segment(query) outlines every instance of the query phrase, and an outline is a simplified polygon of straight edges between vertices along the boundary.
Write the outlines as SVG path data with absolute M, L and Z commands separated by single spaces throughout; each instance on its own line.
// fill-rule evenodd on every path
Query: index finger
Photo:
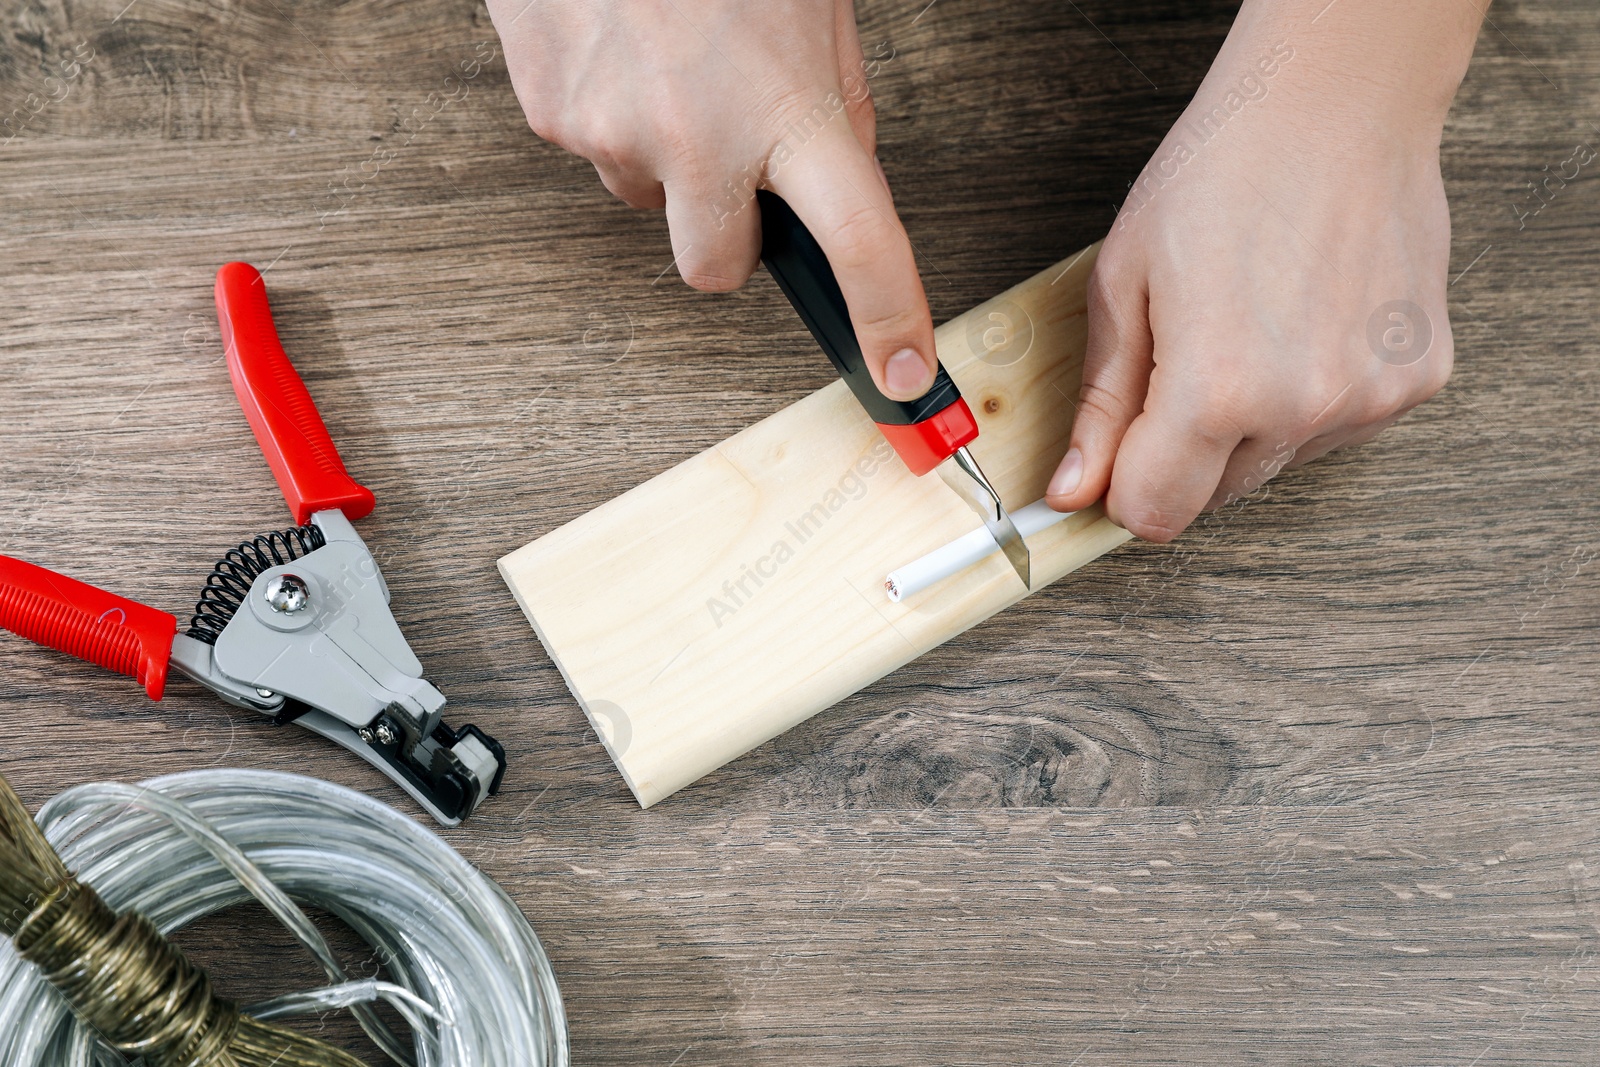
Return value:
M 880 391 L 893 400 L 914 400 L 932 385 L 937 361 L 931 316 L 910 243 L 877 166 L 844 123 L 836 128 L 823 128 L 812 141 L 800 147 L 791 162 L 774 173 L 768 184 L 793 207 L 821 245 L 839 282 L 865 360 Z

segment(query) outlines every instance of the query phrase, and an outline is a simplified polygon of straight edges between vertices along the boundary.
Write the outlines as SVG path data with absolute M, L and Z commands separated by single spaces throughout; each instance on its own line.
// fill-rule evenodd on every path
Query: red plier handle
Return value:
M 367 515 L 374 508 L 374 494 L 349 476 L 310 394 L 285 353 L 275 329 L 262 275 L 249 263 L 235 262 L 224 265 L 216 275 L 215 296 L 225 354 L 237 397 L 298 525 L 304 525 L 316 511 L 338 508 L 352 521 Z
M 307 389 L 285 354 L 274 326 L 261 274 L 247 263 L 228 263 L 218 272 L 215 293 L 222 336 L 235 391 L 298 524 L 305 524 L 315 512 L 336 507 L 355 520 L 373 509 L 374 495 L 348 475 Z M 30 640 L 136 679 L 156 701 L 163 695 L 177 629 L 175 616 L 21 560 L 0 555 L 0 626 Z
M 138 680 L 153 700 L 162 699 L 177 625 L 175 616 L 21 560 L 0 555 L 0 626 L 30 640 Z

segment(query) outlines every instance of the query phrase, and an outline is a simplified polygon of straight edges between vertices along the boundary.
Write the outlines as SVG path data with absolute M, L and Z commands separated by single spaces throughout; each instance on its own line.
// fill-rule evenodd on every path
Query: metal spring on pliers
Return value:
M 324 546 L 327 540 L 320 528 L 309 524 L 259 536 L 228 551 L 214 566 L 205 583 L 187 632 L 189 637 L 212 645 L 244 602 L 255 578 L 268 568 L 290 562 Z

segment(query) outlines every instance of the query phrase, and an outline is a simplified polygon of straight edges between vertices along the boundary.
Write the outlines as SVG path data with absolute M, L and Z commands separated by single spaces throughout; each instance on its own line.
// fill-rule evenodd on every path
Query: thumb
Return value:
M 901 402 L 918 398 L 932 385 L 937 361 L 931 316 L 909 241 L 874 162 L 844 122 L 836 122 L 797 150 L 790 165 L 774 172 L 770 184 L 790 204 L 821 245 L 840 285 L 866 362 L 881 393 Z
M 1114 459 L 1130 424 L 1142 413 L 1153 369 L 1153 341 L 1148 316 L 1148 292 L 1142 276 L 1130 271 L 1113 272 L 1103 255 L 1089 278 L 1087 303 L 1087 340 L 1080 393 L 1076 406 L 1069 449 L 1052 478 L 1046 493 L 1047 503 L 1057 511 L 1076 511 L 1102 498 L 1110 486 Z

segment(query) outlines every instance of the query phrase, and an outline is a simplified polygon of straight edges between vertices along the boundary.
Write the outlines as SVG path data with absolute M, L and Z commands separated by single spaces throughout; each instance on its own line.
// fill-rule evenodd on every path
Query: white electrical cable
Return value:
M 963 570 L 1000 551 L 1000 546 L 985 526 L 979 528 L 899 568 L 887 576 L 885 587 L 890 600 L 897 603 Z M 1071 516 L 1074 512 L 1056 512 L 1042 499 L 1012 513 L 1012 519 L 1022 537 L 1031 536 Z
M 255 896 L 307 946 L 329 975 L 330 987 L 276 998 L 245 1012 L 267 1018 L 350 1007 L 370 1036 L 395 1062 L 423 1067 L 568 1067 L 565 1015 L 551 966 L 533 930 L 507 894 L 429 830 L 370 797 L 320 780 L 269 771 L 207 770 L 165 776 L 134 786 L 106 782 L 72 788 L 47 802 L 36 819 L 66 864 L 115 910 L 140 910 L 166 933 Z M 124 1062 L 71 1015 L 62 997 L 0 938 L 0 1063 L 7 1067 L 121 1067 Z M 348 924 L 376 950 L 390 981 L 351 981 L 298 903 L 328 910 Z M 402 1043 L 371 1009 L 373 1000 L 389 1002 L 413 1028 L 412 1041 Z

